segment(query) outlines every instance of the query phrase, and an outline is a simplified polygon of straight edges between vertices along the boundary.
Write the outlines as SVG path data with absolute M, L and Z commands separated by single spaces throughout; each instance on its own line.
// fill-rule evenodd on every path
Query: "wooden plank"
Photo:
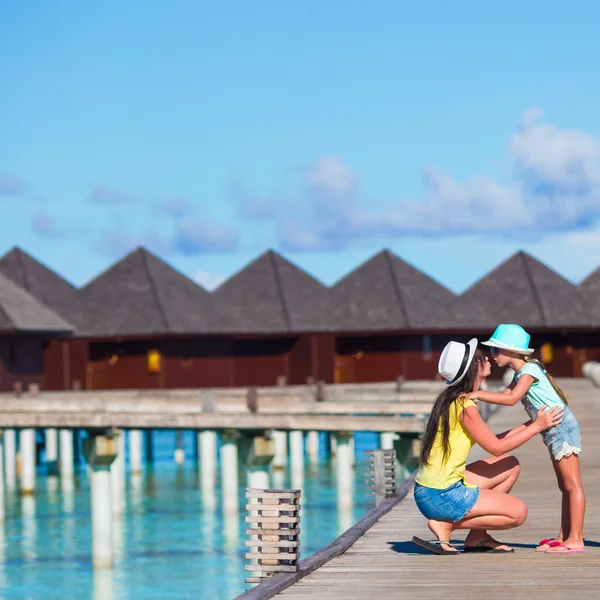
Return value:
M 271 489 L 262 489 L 246 488 L 246 498 L 268 498 L 291 499 L 299 499 L 301 494 L 301 490 L 295 490 L 283 491 Z
M 167 407 L 162 413 L 122 413 L 100 412 L 94 413 L 68 412 L 38 413 L 33 406 L 25 412 L 0 412 L 0 428 L 26 428 L 30 427 L 45 428 L 49 427 L 64 428 L 97 428 L 164 429 L 259 430 L 263 429 L 317 431 L 362 431 L 412 433 L 417 434 L 423 430 L 424 419 L 415 417 L 371 416 L 373 417 L 340 415 L 328 418 L 322 415 L 305 415 L 219 414 L 207 413 L 178 415 L 170 412 Z
M 260 511 L 290 512 L 298 512 L 301 507 L 301 504 L 276 504 L 270 505 L 257 503 L 255 504 L 249 504 L 245 506 L 245 510 Z

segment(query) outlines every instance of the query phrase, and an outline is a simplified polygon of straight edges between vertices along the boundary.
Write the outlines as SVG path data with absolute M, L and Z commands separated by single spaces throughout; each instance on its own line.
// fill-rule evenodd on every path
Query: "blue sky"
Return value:
M 84 283 L 135 246 L 144 245 L 177 268 L 209 286 L 238 270 L 267 248 L 274 248 L 326 283 L 332 283 L 385 246 L 456 291 L 461 291 L 518 249 L 525 249 L 576 283 L 600 265 L 600 129 L 597 24 L 600 18 L 600 3 L 542 1 L 489 3 L 471 0 L 416 2 L 385 1 L 221 2 L 46 2 L 31 4 L 0 0 L 0 252 L 18 244 L 77 284 Z

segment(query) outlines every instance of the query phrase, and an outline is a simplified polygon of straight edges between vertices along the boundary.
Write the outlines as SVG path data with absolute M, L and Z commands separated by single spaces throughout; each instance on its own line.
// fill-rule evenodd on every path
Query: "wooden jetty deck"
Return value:
M 389 382 L 381 384 L 287 386 L 283 387 L 168 390 L 40 391 L 18 394 L 0 394 L 0 428 L 21 427 L 70 427 L 107 428 L 111 427 L 165 429 L 255 430 L 260 429 L 295 430 L 399 432 L 418 435 L 422 430 L 440 382 L 411 382 L 407 384 Z
M 283 600 L 329 599 L 362 600 L 366 598 L 409 599 L 459 598 L 464 599 L 518 598 L 539 599 L 598 598 L 600 585 L 600 391 L 585 380 L 567 380 L 561 382 L 571 398 L 571 405 L 582 426 L 584 451 L 581 457 L 583 484 L 588 499 L 584 532 L 586 547 L 584 555 L 549 556 L 533 550 L 539 540 L 557 533 L 559 524 L 560 498 L 555 477 L 546 449 L 538 437 L 514 451 L 522 465 L 521 476 L 512 492 L 527 503 L 529 510 L 528 519 L 521 528 L 495 533 L 497 538 L 515 547 L 515 554 L 462 554 L 458 556 L 435 556 L 418 548 L 410 542 L 413 535 L 431 537 L 424 519 L 418 511 L 411 494 L 387 513 L 344 553 L 273 597 Z M 503 408 L 490 419 L 491 429 L 499 432 L 526 420 L 524 410 L 518 405 L 510 408 Z M 467 532 L 458 531 L 452 541 L 461 543 Z M 473 459 L 484 457 L 485 453 L 476 447 L 471 455 Z

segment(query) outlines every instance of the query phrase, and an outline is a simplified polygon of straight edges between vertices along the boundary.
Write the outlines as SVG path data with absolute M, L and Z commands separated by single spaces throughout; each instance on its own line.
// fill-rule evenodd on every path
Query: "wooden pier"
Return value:
M 33 394 L 0 394 L 0 428 L 111 428 L 152 429 L 249 430 L 349 431 L 398 432 L 415 435 L 421 432 L 440 383 L 433 382 L 400 386 L 394 382 L 380 384 L 335 386 L 315 385 L 260 388 L 237 388 L 182 390 L 137 390 L 38 392 Z
M 431 538 L 424 519 L 417 509 L 411 494 L 385 514 L 342 554 L 338 556 L 340 539 L 329 547 L 332 559 L 282 591 L 282 575 L 278 591 L 276 578 L 246 593 L 241 597 L 256 600 L 274 597 L 282 600 L 329 599 L 362 600 L 366 598 L 407 599 L 459 598 L 466 599 L 524 598 L 546 600 L 597 597 L 600 581 L 600 391 L 585 380 L 566 380 L 560 382 L 570 396 L 570 405 L 581 423 L 584 451 L 581 457 L 582 474 L 587 503 L 585 529 L 585 553 L 573 555 L 549 555 L 533 552 L 537 542 L 558 532 L 560 509 L 560 496 L 546 448 L 538 437 L 513 452 L 521 462 L 521 474 L 513 493 L 525 501 L 529 509 L 528 519 L 520 528 L 492 534 L 515 548 L 515 554 L 462 554 L 458 556 L 440 556 L 430 554 L 410 543 L 413 535 Z M 497 433 L 526 420 L 524 410 L 518 405 L 497 412 L 490 420 L 490 427 Z M 467 532 L 458 531 L 452 540 L 459 548 Z M 470 457 L 474 460 L 486 454 L 476 447 Z M 310 557 L 300 564 L 300 571 L 312 561 Z

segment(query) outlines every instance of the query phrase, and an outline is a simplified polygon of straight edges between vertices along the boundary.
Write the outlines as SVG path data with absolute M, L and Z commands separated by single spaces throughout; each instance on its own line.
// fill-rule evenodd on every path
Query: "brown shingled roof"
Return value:
M 335 328 L 340 331 L 364 331 L 438 329 L 451 329 L 457 327 L 457 319 L 454 313 L 459 311 L 459 307 L 452 308 L 456 297 L 452 292 L 430 277 L 387 250 L 380 252 L 339 281 L 331 288 L 330 297 L 332 318 Z
M 79 330 L 85 329 L 90 309 L 83 302 L 78 289 L 57 273 L 18 247 L 15 247 L 0 258 L 0 273 L 21 287 Z
M 215 290 L 212 294 L 218 302 L 227 306 L 242 317 L 236 326 L 240 333 L 266 333 L 313 332 L 326 330 L 329 326 L 327 312 L 328 288 L 319 281 L 275 252 L 267 251 L 234 275 Z
M 70 333 L 74 330 L 73 326 L 49 308 L 40 302 L 32 295 L 5 276 L 0 275 L 0 332 L 19 332 Z
M 217 311 L 211 295 L 197 284 L 143 248 L 138 248 L 113 265 L 82 288 L 81 293 L 88 302 L 100 307 L 101 317 L 91 328 L 91 334 L 97 337 L 109 337 L 121 335 L 190 334 L 215 333 L 225 331 L 230 324 L 223 310 Z
M 600 268 L 598 268 L 580 283 L 578 287 L 580 292 L 592 327 L 600 327 Z
M 533 257 L 523 252 L 518 252 L 485 276 L 461 295 L 471 303 L 486 306 L 496 323 L 517 323 L 525 327 L 589 327 L 589 320 L 581 296 L 577 287 Z

